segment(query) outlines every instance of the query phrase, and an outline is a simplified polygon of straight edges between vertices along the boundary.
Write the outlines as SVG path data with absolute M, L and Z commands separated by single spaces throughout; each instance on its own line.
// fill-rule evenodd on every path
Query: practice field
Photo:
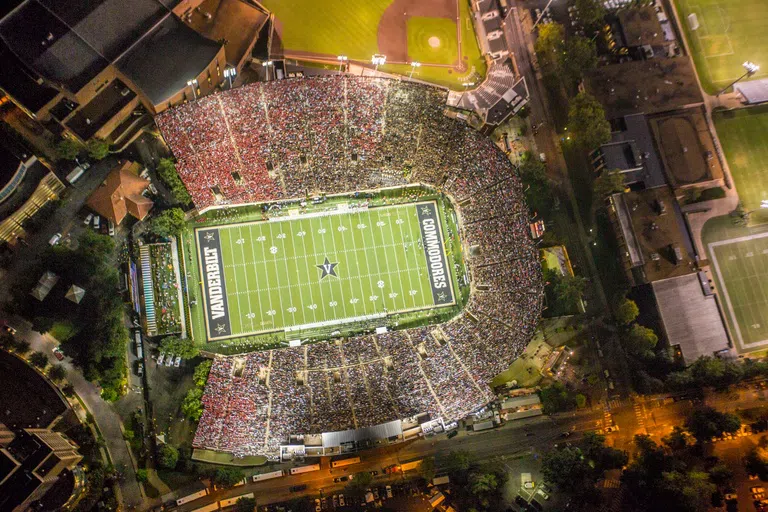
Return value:
M 486 72 L 486 65 L 476 39 L 468 0 L 325 0 L 321 2 L 314 0 L 263 0 L 264 5 L 275 14 L 278 37 L 287 57 L 303 61 L 314 59 L 335 64 L 337 55 L 345 55 L 351 60 L 370 65 L 372 54 L 383 54 L 387 56 L 387 64 L 379 69 L 384 72 L 407 75 L 412 71 L 410 62 L 417 61 L 422 64 L 414 73 L 414 77 L 458 90 L 463 90 L 463 82 L 482 80 Z
M 765 33 L 768 22 L 768 3 L 764 0 L 675 0 L 681 24 L 686 35 L 704 89 L 710 94 L 714 94 L 744 73 L 742 62 L 751 61 L 760 64 L 768 61 L 768 38 Z M 694 31 L 690 30 L 686 17 L 692 13 L 696 14 L 700 27 Z M 768 74 L 768 69 L 764 65 L 762 70 L 754 78 L 765 78 Z
M 754 225 L 768 222 L 768 209 L 760 208 L 762 200 L 768 200 L 768 107 L 758 107 L 714 114 L 714 119 L 717 131 L 725 153 L 739 196 L 745 210 L 752 212 L 750 216 L 750 224 Z
M 296 216 L 279 217 L 272 220 L 195 229 L 208 340 L 212 341 L 277 331 L 296 333 L 310 329 L 327 328 L 379 318 L 392 314 L 453 305 L 455 301 L 451 272 L 445 253 L 437 202 L 427 202 L 363 209 L 342 208 Z
M 709 247 L 712 263 L 723 297 L 723 305 L 731 319 L 732 332 L 742 349 L 754 349 L 768 344 L 768 232 L 709 243 Z

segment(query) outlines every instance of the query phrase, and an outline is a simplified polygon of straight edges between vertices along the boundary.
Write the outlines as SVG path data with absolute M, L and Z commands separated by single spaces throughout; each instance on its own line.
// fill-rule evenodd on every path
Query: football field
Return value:
M 710 243 L 709 248 L 715 273 L 723 295 L 723 305 L 731 319 L 732 330 L 742 349 L 753 348 L 768 344 L 768 232 Z
M 705 90 L 712 95 L 745 73 L 742 62 L 751 61 L 760 64 L 768 61 L 768 40 L 765 36 L 765 30 L 768 25 L 768 3 L 763 0 L 675 0 L 682 27 L 685 32 L 700 79 Z M 691 30 L 686 19 L 691 13 L 696 15 L 699 25 L 698 30 Z M 754 78 L 765 78 L 768 74 L 768 68 L 764 67 Z
M 343 208 L 301 215 L 278 217 L 268 221 L 250 222 L 195 229 L 195 233 L 204 302 L 207 337 L 211 341 L 276 331 L 297 332 L 382 318 L 390 314 L 454 305 L 455 301 L 451 273 L 445 253 L 437 203 L 425 202 L 365 209 Z

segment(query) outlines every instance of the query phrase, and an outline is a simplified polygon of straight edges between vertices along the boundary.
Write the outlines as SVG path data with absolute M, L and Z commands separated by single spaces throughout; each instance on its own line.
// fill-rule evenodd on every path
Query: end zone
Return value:
M 196 230 L 199 263 L 205 313 L 206 328 L 209 340 L 231 336 L 231 326 L 227 298 L 226 283 L 224 277 L 219 228 L 204 228 Z

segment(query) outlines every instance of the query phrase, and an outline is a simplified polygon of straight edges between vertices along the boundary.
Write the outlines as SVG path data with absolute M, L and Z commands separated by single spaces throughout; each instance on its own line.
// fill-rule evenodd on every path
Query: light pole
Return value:
M 187 82 L 187 86 L 191 87 L 193 94 L 193 100 L 196 100 L 196 89 L 198 84 L 198 80 L 197 79 L 193 79 L 188 81 Z
M 344 63 L 348 61 L 348 57 L 344 55 L 340 55 L 336 57 L 339 62 L 339 65 L 338 74 L 341 74 L 342 68 L 344 65 Z
M 262 63 L 262 66 L 266 68 L 266 81 L 269 81 L 269 68 L 274 65 L 273 61 L 270 60 Z
M 532 31 L 540 21 L 549 8 L 553 0 L 549 0 L 545 7 L 535 22 L 532 27 Z
M 237 72 L 235 68 L 228 68 L 224 70 L 224 77 L 229 79 L 230 90 L 232 87 L 232 82 L 233 78 L 237 75 Z
M 411 62 L 411 68 L 412 68 L 409 75 L 409 79 L 412 79 L 412 76 L 416 68 L 420 67 L 421 65 L 421 63 L 417 62 L 413 61 L 415 62 Z
M 374 63 L 375 69 L 375 74 L 376 72 L 377 74 L 379 65 L 384 65 L 386 62 L 386 55 L 376 54 L 374 56 L 373 54 L 371 61 L 373 65 Z
M 742 65 L 745 69 L 745 73 L 717 93 L 716 97 L 718 97 L 729 88 L 733 86 L 740 81 L 746 77 L 750 77 L 759 71 L 760 66 L 754 63 L 749 61 L 745 61 Z

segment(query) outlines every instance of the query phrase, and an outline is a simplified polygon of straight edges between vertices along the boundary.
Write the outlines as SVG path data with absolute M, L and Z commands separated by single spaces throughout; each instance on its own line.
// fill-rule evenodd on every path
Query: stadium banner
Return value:
M 426 258 L 433 298 L 435 305 L 445 305 L 454 303 L 450 272 L 446 260 L 436 202 L 418 204 L 417 209 L 424 250 Z
M 220 234 L 218 229 L 199 229 L 197 233 L 200 256 L 201 274 L 205 298 L 206 316 L 210 339 L 219 338 L 231 335 L 231 328 L 222 260 Z

